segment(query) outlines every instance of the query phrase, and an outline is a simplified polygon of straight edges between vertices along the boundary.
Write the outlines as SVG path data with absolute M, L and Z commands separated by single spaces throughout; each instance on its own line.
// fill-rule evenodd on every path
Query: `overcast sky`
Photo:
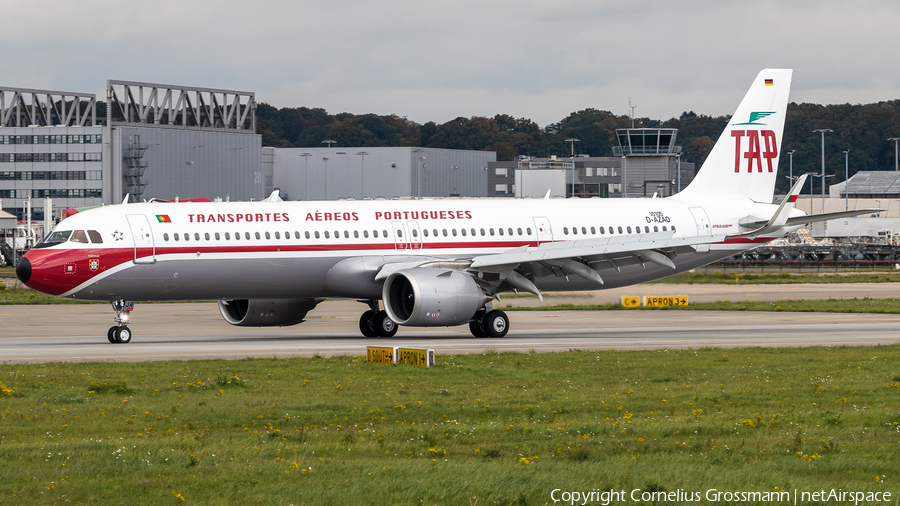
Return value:
M 819 103 L 867 103 L 900 98 L 900 67 L 897 63 L 900 38 L 900 1 L 602 1 L 503 1 L 295 0 L 217 1 L 161 0 L 146 2 L 91 0 L 0 0 L 2 62 L 0 86 L 97 93 L 102 100 L 107 79 L 149 82 L 256 92 L 257 101 L 280 107 L 321 107 L 330 112 L 397 114 L 419 123 L 502 113 L 531 119 L 541 126 L 561 120 L 571 112 L 591 107 L 627 115 L 630 96 L 636 116 L 667 119 L 687 110 L 710 115 L 731 115 L 759 69 L 770 67 L 795 68 L 791 101 Z

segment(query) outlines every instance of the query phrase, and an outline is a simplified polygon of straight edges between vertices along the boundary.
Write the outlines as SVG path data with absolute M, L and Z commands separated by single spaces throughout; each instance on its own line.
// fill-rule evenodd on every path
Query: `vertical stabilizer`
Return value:
M 771 203 L 773 198 L 792 74 L 792 69 L 766 69 L 759 73 L 691 184 L 676 197 L 696 200 L 745 197 L 755 202 Z

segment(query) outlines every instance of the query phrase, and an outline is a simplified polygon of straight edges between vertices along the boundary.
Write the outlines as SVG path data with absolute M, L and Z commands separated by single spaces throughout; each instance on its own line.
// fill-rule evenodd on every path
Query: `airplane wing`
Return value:
M 674 232 L 654 233 L 545 243 L 534 247 L 517 248 L 500 253 L 473 257 L 468 267 L 468 271 L 476 271 L 480 274 L 488 273 L 496 275 L 514 288 L 530 292 L 542 298 L 541 293 L 529 279 L 548 275 L 565 276 L 574 275 L 601 285 L 604 281 L 598 272 L 607 269 L 619 269 L 627 265 L 652 263 L 675 270 L 673 259 L 677 254 L 695 251 L 701 245 L 724 241 L 726 235 L 683 238 L 673 238 Z

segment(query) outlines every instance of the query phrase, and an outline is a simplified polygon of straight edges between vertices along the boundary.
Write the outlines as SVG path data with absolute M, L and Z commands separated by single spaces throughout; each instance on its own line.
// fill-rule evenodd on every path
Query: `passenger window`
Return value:
M 240 233 L 235 233 L 234 238 L 236 240 L 240 240 L 241 236 Z
M 438 231 L 437 229 L 433 229 L 433 235 L 434 237 L 438 237 L 439 236 Z
M 532 232 L 530 228 L 529 226 L 528 228 L 526 228 L 527 235 L 531 236 Z
M 185 241 L 189 241 L 190 239 L 190 235 L 188 233 L 184 233 L 183 236 L 183 237 Z
M 477 231 L 473 228 L 471 228 L 471 234 L 473 237 L 477 235 L 476 232 Z
M 301 236 L 300 235 L 299 231 L 295 231 L 294 234 L 295 239 L 299 240 Z M 307 231 L 305 234 L 307 239 L 309 238 L 309 234 Z
M 513 230 L 510 226 L 510 228 L 508 228 L 508 235 L 511 236 L 513 235 Z
M 324 236 L 327 240 L 328 239 L 330 238 L 330 234 L 329 231 L 324 231 Z
M 315 231 L 314 234 L 315 238 L 318 239 L 320 238 L 320 233 L 317 231 Z
M 578 229 L 577 227 L 573 227 L 572 232 L 573 235 L 577 235 L 578 233 Z
M 632 228 L 629 226 L 628 225 L 626 229 L 628 234 L 631 234 L 632 232 Z
M 566 227 L 563 228 L 564 235 L 568 235 L 568 228 Z
M 95 230 L 88 230 L 87 233 L 92 243 L 97 244 L 103 243 L 102 237 L 100 233 Z
M 271 238 L 271 236 L 269 232 L 265 232 L 265 238 L 268 240 L 272 239 Z
M 349 232 L 345 230 L 344 232 L 344 236 L 345 238 L 349 238 Z
M 210 240 L 210 236 L 209 233 L 206 233 L 204 234 L 205 240 L 209 241 Z
M 276 231 L 275 234 L 275 240 L 280 239 L 280 232 Z
M 447 229 L 443 229 L 442 232 L 444 237 L 447 237 L 448 235 Z
M 454 229 L 451 229 L 452 236 L 456 237 L 457 235 L 457 231 L 454 227 Z
M 200 240 L 200 236 L 199 233 L 194 233 L 194 239 L 198 241 Z
M 363 230 L 363 234 L 364 238 L 368 238 L 369 236 L 369 234 L 367 230 Z
M 504 229 L 500 228 L 498 230 L 499 235 L 502 236 L 504 235 Z
M 596 232 L 595 227 L 592 226 L 590 230 L 592 235 L 596 235 Z
M 397 229 L 397 237 L 403 237 L 403 233 L 401 229 Z
M 251 238 L 250 233 L 245 231 L 244 236 L 246 240 L 250 240 Z
M 411 233 L 413 237 L 418 237 L 418 233 L 416 229 L 412 229 Z
M 178 234 L 177 233 L 173 234 L 173 236 L 175 241 L 179 241 L 180 239 Z
M 220 239 L 220 235 L 217 231 L 214 235 L 216 241 L 219 241 Z
M 261 239 L 261 236 L 259 232 L 255 232 L 255 234 L 254 234 L 256 239 L 259 240 Z
M 485 236 L 485 229 L 481 228 L 480 231 L 481 236 Z
M 164 233 L 163 235 L 164 241 L 168 242 L 169 241 L 169 237 L 168 233 Z
M 381 231 L 383 232 L 383 236 L 386 238 L 390 237 L 388 236 L 388 232 L 385 230 Z
M 517 232 L 520 237 L 522 234 L 522 230 L 521 228 L 517 228 Z
M 618 232 L 619 234 L 623 234 L 623 230 L 621 226 L 618 227 Z
M 359 238 L 359 234 L 358 230 L 354 230 L 354 238 Z
M 582 234 L 587 234 L 586 227 L 582 227 L 581 232 L 582 230 Z
M 335 231 L 334 233 L 334 237 L 335 239 L 339 239 L 340 237 L 340 233 L 339 231 Z
M 467 233 L 466 229 L 462 228 L 461 230 L 460 228 L 461 235 L 465 237 L 467 234 Z
M 493 228 L 489 228 L 489 233 L 492 237 L 493 236 L 495 235 L 494 230 Z
M 374 238 L 378 238 L 378 232 L 377 230 L 373 230 L 373 236 Z
M 224 236 L 225 240 L 230 240 L 231 238 L 230 239 L 230 235 L 227 231 L 225 234 L 224 232 Z
M 81 230 L 77 230 L 73 232 L 70 240 L 71 242 L 82 243 L 88 243 L 88 239 L 85 231 Z
M 673 232 L 677 231 L 675 230 L 675 226 L 672 226 L 671 229 L 672 233 Z
M 602 225 L 600 228 L 599 226 L 599 231 L 601 235 L 605 235 L 605 229 Z

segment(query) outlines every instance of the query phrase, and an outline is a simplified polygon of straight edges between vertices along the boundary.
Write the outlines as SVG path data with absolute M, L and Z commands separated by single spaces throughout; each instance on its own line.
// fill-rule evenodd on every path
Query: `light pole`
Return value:
M 676 155 L 676 160 L 677 172 L 676 176 L 677 184 L 677 192 L 675 193 L 680 193 L 681 189 L 681 185 L 680 178 L 681 174 L 680 163 L 680 153 Z
M 900 137 L 893 137 L 886 140 L 890 141 L 894 141 L 895 145 L 895 171 L 900 171 L 900 164 L 898 164 L 898 141 L 900 141 Z
M 793 186 L 793 182 L 792 167 L 792 158 L 795 151 L 796 150 L 791 150 L 788 152 L 789 158 L 789 178 L 791 182 L 791 187 Z
M 822 205 L 824 214 L 825 185 L 825 160 L 824 143 L 824 139 L 825 133 L 834 132 L 830 129 L 816 129 L 814 133 L 821 133 L 821 149 L 822 171 L 821 177 L 822 179 L 822 197 L 823 201 Z
M 574 138 L 565 139 L 565 142 L 570 142 L 571 149 L 572 165 L 572 170 L 571 189 L 570 196 L 574 196 L 575 182 L 575 173 L 574 150 L 574 142 L 580 142 L 580 139 Z
M 308 202 L 308 157 L 312 155 L 311 153 L 305 152 L 298 155 L 304 158 L 304 200 Z
M 623 175 L 622 179 L 623 193 L 623 198 L 627 198 L 627 155 L 623 155 L 622 158 Z
M 328 176 L 327 163 L 330 159 L 326 157 L 323 157 L 324 167 L 325 165 L 324 176 L 324 196 L 323 200 L 328 200 L 327 193 L 327 180 Z
M 834 175 L 826 175 L 812 174 L 812 177 L 822 178 L 822 185 L 824 189 L 825 182 L 825 178 L 830 177 L 834 177 Z M 822 212 L 824 215 L 825 211 L 825 199 L 824 192 L 823 190 L 822 201 Z
M 323 144 L 327 144 L 327 147 L 329 148 L 333 147 L 331 145 L 337 142 L 334 140 L 327 139 L 321 142 Z
M 848 163 L 849 149 L 842 151 L 845 155 L 845 187 L 844 191 L 845 195 L 845 211 L 849 210 L 848 203 L 849 178 Z
M 421 156 L 418 157 L 419 160 L 417 166 L 417 198 L 421 200 L 421 166 L 426 157 L 420 155 L 426 151 L 421 148 L 417 148 L 412 150 L 413 153 L 417 153 Z
M 365 156 L 369 154 L 365 151 L 361 151 L 356 154 L 361 156 L 361 188 L 360 199 L 362 199 L 364 195 L 365 181 L 365 177 L 364 164 Z

